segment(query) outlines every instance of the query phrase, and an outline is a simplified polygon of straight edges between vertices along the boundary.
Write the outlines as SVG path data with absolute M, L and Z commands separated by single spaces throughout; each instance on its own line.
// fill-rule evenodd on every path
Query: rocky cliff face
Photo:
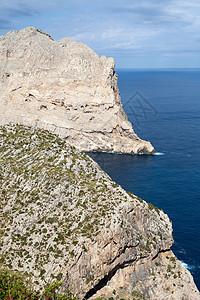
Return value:
M 99 297 L 119 299 L 119 297 L 125 299 L 200 299 L 200 296 L 190 274 L 180 263 L 170 250 L 173 241 L 172 234 L 172 225 L 167 215 L 152 205 L 125 191 L 110 179 L 91 158 L 65 143 L 64 141 L 48 132 L 20 126 L 8 126 L 0 127 L 0 189 L 1 205 L 0 209 L 1 219 L 0 242 L 0 267 L 18 270 L 30 276 L 36 288 L 42 287 L 55 278 L 63 280 L 65 289 L 68 288 L 77 294 L 78 299 L 95 299 Z
M 123 153 L 154 153 L 154 149 L 150 143 L 142 140 L 134 133 L 132 126 L 123 110 L 117 85 L 117 76 L 114 70 L 115 64 L 113 58 L 100 57 L 86 45 L 74 42 L 67 38 L 55 43 L 52 38 L 32 27 L 28 27 L 20 31 L 12 31 L 0 37 L 0 126 L 11 122 L 46 129 L 58 134 L 82 151 L 111 151 Z

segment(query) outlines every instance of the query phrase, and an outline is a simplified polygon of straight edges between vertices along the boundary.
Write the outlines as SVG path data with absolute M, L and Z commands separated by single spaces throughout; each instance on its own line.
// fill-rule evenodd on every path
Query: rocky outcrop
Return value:
M 189 272 L 183 267 L 170 250 L 173 241 L 172 234 L 172 225 L 167 215 L 162 211 L 132 194 L 125 191 L 110 179 L 91 158 L 72 147 L 56 136 L 48 132 L 20 126 L 5 126 L 0 128 L 0 190 L 1 204 L 0 209 L 1 219 L 0 242 L 0 267 L 18 270 L 30 276 L 34 286 L 38 289 L 55 278 L 64 281 L 64 290 L 68 288 L 74 292 L 79 299 L 95 299 L 99 297 L 110 297 L 128 299 L 147 299 L 192 299 L 200 299 L 199 293 Z
M 114 70 L 115 64 L 113 58 L 100 57 L 86 45 L 74 42 L 67 38 L 57 42 L 48 35 L 32 27 L 28 27 L 20 31 L 12 31 L 0 37 L 0 125 L 15 123 L 46 129 L 58 134 L 82 151 L 104 151 L 126 153 L 154 153 L 154 149 L 150 143 L 142 140 L 135 134 L 122 106 L 117 84 L 117 76 Z
M 157 256 L 150 260 L 149 258 L 143 258 L 136 262 L 131 264 L 125 268 L 120 269 L 111 279 L 109 283 L 89 299 L 97 299 L 98 297 L 119 299 L 118 297 L 125 299 L 130 299 L 131 295 L 136 297 L 134 299 L 172 300 L 183 299 L 200 299 L 200 295 L 195 287 L 193 279 L 189 271 L 185 269 L 171 251 L 161 251 Z

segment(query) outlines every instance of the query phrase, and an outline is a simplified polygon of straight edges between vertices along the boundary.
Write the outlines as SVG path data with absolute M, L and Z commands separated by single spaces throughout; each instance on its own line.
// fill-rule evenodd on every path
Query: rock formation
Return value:
M 28 27 L 20 31 L 12 31 L 0 37 L 0 125 L 8 123 L 16 123 L 46 129 L 58 134 L 82 151 L 104 151 L 126 153 L 154 153 L 154 149 L 150 143 L 142 140 L 135 134 L 122 106 L 117 84 L 117 76 L 114 70 L 115 64 L 113 58 L 100 57 L 86 45 L 74 42 L 67 38 L 57 42 L 48 35 L 32 27 Z
M 79 299 L 94 299 L 101 297 L 119 299 L 153 299 L 166 300 L 189 299 L 194 300 L 200 299 L 199 293 L 190 274 L 180 263 L 170 250 L 173 241 L 172 234 L 172 225 L 167 215 L 162 211 L 132 194 L 125 191 L 110 179 L 91 158 L 75 149 L 58 137 L 43 130 L 8 125 L 0 128 L 0 190 L 1 204 L 0 209 L 1 219 L 0 242 L 0 267 L 8 268 L 20 271 L 30 276 L 36 289 L 55 279 L 63 280 L 65 289 L 70 288 Z

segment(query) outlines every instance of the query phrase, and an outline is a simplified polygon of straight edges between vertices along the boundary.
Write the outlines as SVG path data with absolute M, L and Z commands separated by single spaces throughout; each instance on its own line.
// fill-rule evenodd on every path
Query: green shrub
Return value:
M 150 203 L 148 203 L 148 207 L 150 210 L 154 210 L 159 214 L 160 214 L 160 210 L 152 204 Z
M 146 300 L 145 296 L 137 291 L 134 291 L 132 292 L 133 300 Z
M 3 300 L 19 300 L 17 299 L 24 300 L 47 300 L 45 299 L 52 300 L 76 300 L 77 298 L 68 290 L 63 294 L 59 293 L 60 288 L 62 284 L 62 283 L 58 281 L 55 281 L 48 285 L 42 293 L 38 291 L 33 291 L 30 286 L 29 288 L 28 282 L 23 278 L 23 276 L 13 273 L 15 272 L 4 270 L 0 270 L 0 299 Z M 60 275 L 59 278 L 61 277 Z

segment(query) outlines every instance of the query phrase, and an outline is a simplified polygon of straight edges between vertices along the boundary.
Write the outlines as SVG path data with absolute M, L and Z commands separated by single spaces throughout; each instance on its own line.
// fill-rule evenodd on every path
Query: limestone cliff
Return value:
M 0 37 L 0 125 L 11 122 L 46 129 L 58 134 L 82 151 L 109 151 L 125 153 L 154 153 L 154 149 L 150 143 L 142 140 L 135 134 L 122 106 L 117 84 L 117 76 L 114 70 L 115 64 L 113 58 L 100 57 L 86 45 L 74 42 L 67 38 L 57 42 L 48 35 L 32 27 L 28 27 L 20 31 L 12 31 Z
M 43 130 L 8 125 L 0 128 L 0 190 L 1 204 L 0 209 L 1 219 L 0 242 L 0 267 L 18 270 L 30 276 L 36 288 L 42 287 L 55 278 L 63 280 L 65 289 L 69 288 L 77 295 L 78 299 L 95 299 L 99 297 L 119 299 L 153 299 L 158 300 L 174 299 L 200 299 L 199 293 L 190 274 L 180 263 L 170 250 L 173 241 L 172 234 L 172 225 L 167 215 L 161 210 L 124 190 L 110 179 L 91 158 L 65 143 L 62 139 Z

